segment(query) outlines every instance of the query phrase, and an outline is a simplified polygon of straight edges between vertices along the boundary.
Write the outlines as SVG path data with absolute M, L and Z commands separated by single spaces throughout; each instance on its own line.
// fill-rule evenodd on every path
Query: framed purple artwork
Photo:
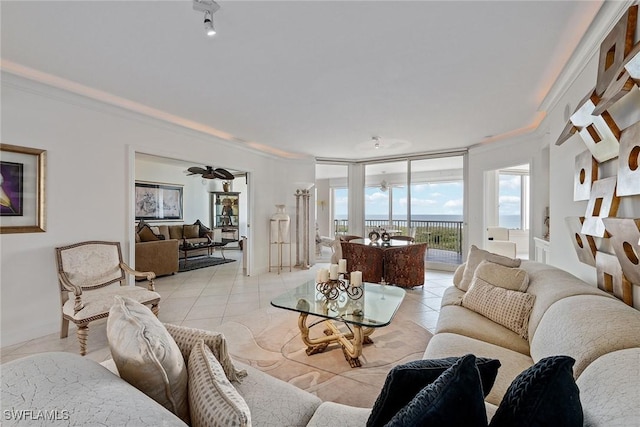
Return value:
M 0 144 L 0 233 L 22 233 L 45 232 L 45 211 L 44 188 L 46 150 L 4 144 Z

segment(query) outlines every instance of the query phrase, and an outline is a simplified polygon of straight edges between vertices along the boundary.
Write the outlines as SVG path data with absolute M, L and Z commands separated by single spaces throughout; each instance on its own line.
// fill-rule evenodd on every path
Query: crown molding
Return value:
M 599 51 L 601 43 L 610 32 L 628 8 L 637 2 L 634 0 L 612 1 L 605 0 L 595 17 L 592 23 L 574 51 L 569 60 L 554 83 L 552 87 L 539 106 L 538 110 L 548 112 L 555 108 L 559 101 L 566 93 L 573 83 L 584 70 L 587 64 Z

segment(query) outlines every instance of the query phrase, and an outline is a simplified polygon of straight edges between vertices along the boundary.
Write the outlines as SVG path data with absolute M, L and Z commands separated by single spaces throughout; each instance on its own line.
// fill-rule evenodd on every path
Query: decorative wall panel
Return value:
M 620 142 L 620 152 L 618 162 L 618 173 L 617 196 L 627 196 L 640 194 L 640 121 L 626 129 L 622 134 Z
M 591 190 L 591 194 L 585 215 L 582 228 L 582 233 L 597 237 L 605 237 L 606 231 L 602 218 L 616 216 L 619 204 L 619 198 L 616 194 L 616 177 L 610 177 L 595 181 Z
M 617 73 L 624 62 L 625 57 L 630 53 L 633 47 L 637 22 L 638 10 L 638 5 L 630 7 L 603 41 L 600 48 L 596 93 L 600 96 L 602 96 L 611 83 L 618 77 Z
M 591 191 L 592 184 L 598 179 L 598 165 L 596 161 L 589 150 L 584 152 L 575 157 L 574 190 L 574 201 L 589 200 Z
M 611 245 L 618 259 L 624 274 L 631 283 L 640 286 L 640 219 L 616 218 L 605 218 L 603 221 L 609 234 L 611 235 L 610 239 Z
M 596 263 L 595 258 L 596 250 L 596 244 L 594 238 L 591 236 L 583 234 L 581 230 L 584 217 L 566 217 L 565 221 L 570 235 L 570 239 L 573 245 L 579 260 L 584 263 L 595 267 Z
M 632 79 L 640 86 L 640 42 L 634 49 L 633 54 L 629 54 L 631 58 L 624 67 Z M 636 53 L 635 51 L 639 51 Z
M 623 273 L 617 257 L 603 252 L 597 252 L 596 257 L 597 283 L 598 287 L 620 299 L 630 306 L 633 306 L 632 285 L 625 277 Z
M 591 94 L 570 118 L 574 126 L 579 129 L 579 133 L 587 147 L 597 161 L 601 163 L 614 158 L 618 156 L 619 146 L 620 130 L 611 116 L 606 112 L 598 116 L 593 115 L 595 106 L 599 99 L 595 94 Z

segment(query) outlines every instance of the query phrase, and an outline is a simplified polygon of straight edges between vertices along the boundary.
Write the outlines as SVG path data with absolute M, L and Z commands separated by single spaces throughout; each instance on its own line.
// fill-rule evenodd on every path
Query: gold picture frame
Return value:
M 46 151 L 41 149 L 4 144 L 0 144 L 0 234 L 46 232 L 45 187 Z

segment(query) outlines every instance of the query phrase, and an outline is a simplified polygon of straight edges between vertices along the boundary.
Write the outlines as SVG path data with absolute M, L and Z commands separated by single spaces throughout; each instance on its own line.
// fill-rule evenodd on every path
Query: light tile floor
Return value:
M 235 317 L 245 316 L 256 310 L 270 307 L 271 299 L 283 292 L 315 277 L 315 272 L 318 268 L 327 267 L 327 263 L 318 263 L 309 270 L 287 269 L 279 274 L 275 272 L 261 274 L 249 277 L 243 275 L 241 251 L 224 251 L 227 257 L 236 259 L 237 262 L 177 274 L 156 279 L 156 289 L 162 296 L 159 314 L 160 321 L 204 329 L 215 330 L 218 325 Z M 451 285 L 453 272 L 427 270 L 424 287 L 409 289 L 396 317 L 413 321 L 430 331 L 434 331 L 439 312 L 441 298 L 445 288 Z M 67 339 L 60 339 L 57 332 L 46 336 L 0 349 L 0 364 L 32 354 L 49 351 L 65 351 L 75 353 L 79 353 L 79 345 L 72 325 Z M 110 357 L 106 332 L 106 320 L 91 323 L 89 333 L 87 357 L 100 362 Z

